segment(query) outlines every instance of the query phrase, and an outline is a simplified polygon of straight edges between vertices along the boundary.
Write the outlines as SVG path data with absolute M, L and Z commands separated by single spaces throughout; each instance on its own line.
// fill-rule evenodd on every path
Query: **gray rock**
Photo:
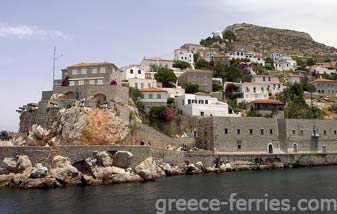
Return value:
M 145 181 L 153 181 L 158 178 L 162 176 L 165 176 L 165 172 L 159 167 L 156 164 L 152 157 L 149 157 L 138 165 L 138 166 L 135 167 L 135 172 Z
M 32 164 L 29 158 L 27 157 L 29 156 L 22 155 L 20 156 L 19 156 L 17 160 L 17 164 L 18 172 L 21 173 L 25 174 L 26 175 L 30 175 L 30 174 L 32 170 Z
M 32 170 L 30 177 L 33 178 L 42 178 L 46 177 L 48 173 L 48 168 L 46 167 L 42 167 L 44 166 L 40 163 L 37 163 L 33 169 Z
M 197 167 L 193 164 L 189 164 L 187 168 L 187 173 L 190 174 L 199 174 L 203 172 L 202 170 Z
M 113 165 L 119 167 L 124 168 L 128 168 L 130 165 L 131 159 L 133 158 L 133 154 L 127 151 L 117 151 L 112 157 L 113 161 Z
M 113 162 L 113 160 L 109 153 L 105 151 L 101 152 L 94 152 L 94 159 L 95 157 L 97 161 L 96 162 L 97 165 L 106 167 L 111 166 L 112 166 Z
M 17 161 L 15 158 L 6 158 L 8 157 L 4 158 L 3 162 L 6 168 L 9 172 L 16 173 L 18 172 Z

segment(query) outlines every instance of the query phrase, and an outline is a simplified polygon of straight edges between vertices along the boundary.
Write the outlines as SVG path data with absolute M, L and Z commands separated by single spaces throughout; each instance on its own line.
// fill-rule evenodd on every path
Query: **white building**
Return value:
M 254 76 L 252 80 L 252 83 L 256 83 L 265 84 L 267 85 L 268 92 L 272 95 L 274 95 L 278 93 L 281 93 L 284 89 L 284 87 L 282 83 L 280 82 L 278 77 L 270 76 L 258 75 L 260 76 Z
M 175 50 L 174 51 L 174 60 L 177 61 L 183 61 L 189 63 L 193 68 L 194 64 L 194 56 L 193 52 L 187 49 L 177 49 Z
M 328 74 L 330 75 L 337 72 L 336 71 L 336 70 L 332 68 L 329 68 L 323 67 L 319 65 L 314 65 L 310 68 L 310 72 L 313 73 L 320 74 L 320 75 L 324 74 Z
M 157 83 L 155 79 L 142 79 L 132 78 L 128 80 L 129 84 L 129 87 L 132 87 L 138 89 L 149 88 L 153 88 L 157 87 Z
M 238 103 L 245 102 L 247 103 L 248 102 L 258 99 L 269 99 L 269 97 L 268 84 L 264 83 L 245 82 L 241 84 L 240 89 L 243 94 L 243 98 L 238 98 L 237 101 Z
M 178 88 L 159 88 L 168 92 L 168 97 L 173 98 L 175 98 L 181 96 L 185 94 L 185 89 L 182 88 L 178 86 Z
M 288 56 L 279 56 L 274 62 L 274 67 L 276 71 L 295 71 L 297 67 L 297 62 L 290 57 Z
M 228 104 L 223 102 L 218 101 L 217 98 L 212 98 L 210 95 L 202 93 L 198 93 L 194 94 L 186 94 L 175 99 L 175 103 L 178 111 L 180 114 L 188 116 L 229 116 L 238 117 L 241 115 L 237 114 L 230 114 L 228 108 Z
M 144 68 L 146 72 L 147 71 L 151 71 L 153 66 L 158 68 L 161 67 L 165 67 L 169 69 L 172 69 L 173 67 L 174 61 L 158 57 L 146 58 L 144 56 L 144 58 L 141 63 L 140 66 Z
M 128 80 L 131 78 L 145 79 L 145 69 L 143 68 L 139 65 L 130 65 L 120 68 L 121 69 L 123 73 L 122 75 L 122 79 L 123 81 Z
M 142 101 L 147 109 L 148 109 L 153 106 L 166 106 L 167 104 L 168 95 L 167 91 L 157 88 L 144 88 L 139 90 L 141 93 L 141 103 Z
M 229 57 L 229 60 L 236 59 L 248 59 L 251 61 L 249 62 L 260 64 L 261 66 L 265 66 L 265 62 L 262 56 L 255 55 L 254 53 L 248 53 L 242 52 L 238 51 L 240 52 L 234 52 L 228 53 L 225 55 Z
M 298 75 L 291 75 L 286 79 L 288 79 L 288 83 L 293 84 L 297 83 L 301 83 L 304 79 L 304 76 Z

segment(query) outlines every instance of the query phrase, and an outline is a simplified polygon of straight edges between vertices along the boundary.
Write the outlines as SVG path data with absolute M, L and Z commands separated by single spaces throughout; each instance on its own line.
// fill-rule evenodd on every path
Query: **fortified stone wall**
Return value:
M 20 121 L 19 132 L 22 133 L 28 133 L 30 129 L 33 124 L 38 124 L 44 127 L 51 127 L 54 121 L 56 121 L 58 117 L 59 108 L 56 107 L 48 108 L 42 105 L 36 110 L 22 112 L 20 116 Z
M 233 153 L 302 153 L 319 152 L 323 153 L 328 152 L 337 152 L 337 120 L 312 120 L 290 119 L 262 118 L 240 118 L 218 117 L 200 119 L 197 125 L 197 137 L 196 144 L 198 148 L 217 151 L 220 152 Z M 317 133 L 316 137 L 312 137 L 315 129 Z
M 80 99 L 84 99 L 90 97 L 90 96 L 94 96 L 98 94 L 102 94 L 106 96 L 107 100 L 112 100 L 116 98 L 120 99 L 123 103 L 127 103 L 129 98 L 128 93 L 128 87 L 117 86 L 107 85 L 109 86 L 103 85 L 102 86 L 96 85 L 92 86 L 88 85 L 84 85 L 82 86 L 69 86 L 55 87 L 53 91 L 53 93 L 65 94 L 70 92 L 74 94 L 76 94 L 77 89 L 79 90 L 80 94 Z

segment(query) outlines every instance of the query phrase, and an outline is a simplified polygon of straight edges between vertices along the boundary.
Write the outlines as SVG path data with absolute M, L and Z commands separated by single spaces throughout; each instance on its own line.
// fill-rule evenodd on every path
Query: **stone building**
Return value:
M 178 81 L 179 86 L 180 86 L 186 89 L 186 87 L 188 83 L 195 84 L 199 85 L 199 90 L 206 92 L 211 92 L 212 90 L 212 71 L 208 70 L 193 69 L 189 69 L 179 76 Z
M 107 62 L 99 62 L 95 63 L 81 63 L 69 66 L 63 69 L 62 70 L 62 80 L 54 80 L 54 87 L 63 86 L 76 86 L 97 85 L 110 85 L 114 82 L 115 85 L 121 85 L 122 79 L 122 71 L 117 68 L 113 63 Z
M 147 110 L 151 108 L 153 106 L 165 106 L 167 105 L 168 93 L 167 91 L 157 88 L 144 88 L 139 90 L 141 94 L 141 102 L 143 102 Z
M 184 49 L 189 51 L 194 54 L 198 54 L 200 56 L 198 57 L 207 61 L 212 61 L 214 56 L 216 56 L 220 54 L 220 49 L 218 48 L 211 47 L 207 47 L 202 45 L 196 44 L 194 44 L 188 43 L 181 46 L 181 49 Z
M 278 154 L 287 153 L 324 153 L 337 151 L 337 120 L 315 120 L 293 119 L 259 118 L 244 118 L 222 117 L 210 117 L 199 119 L 195 135 L 197 148 L 212 150 L 221 153 L 259 153 L 263 154 L 272 153 Z
M 317 94 L 320 94 L 328 96 L 336 96 L 337 94 L 337 81 L 335 80 L 326 79 L 322 78 L 320 78 L 310 82 L 315 86 Z

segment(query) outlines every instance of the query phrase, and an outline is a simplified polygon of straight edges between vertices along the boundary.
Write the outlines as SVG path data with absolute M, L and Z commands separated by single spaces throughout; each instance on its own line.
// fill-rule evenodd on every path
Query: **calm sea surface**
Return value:
M 239 172 L 231 173 L 185 176 L 172 177 L 159 179 L 155 182 L 88 187 L 77 187 L 42 190 L 26 190 L 0 189 L 0 214 L 15 213 L 49 214 L 62 213 L 82 214 L 117 213 L 156 213 L 155 206 L 157 199 L 218 199 L 222 201 L 228 201 L 230 193 L 237 193 L 236 198 L 267 198 L 263 195 L 267 193 L 269 198 L 274 198 L 281 199 L 288 198 L 296 203 L 298 199 L 304 198 L 308 199 L 317 198 L 337 198 L 337 167 L 289 169 L 282 170 Z M 223 207 L 219 213 L 230 213 Z M 167 213 L 180 213 L 175 210 Z M 191 213 L 201 213 L 199 210 Z M 282 213 L 269 211 L 268 213 Z M 236 211 L 234 213 L 240 213 Z

